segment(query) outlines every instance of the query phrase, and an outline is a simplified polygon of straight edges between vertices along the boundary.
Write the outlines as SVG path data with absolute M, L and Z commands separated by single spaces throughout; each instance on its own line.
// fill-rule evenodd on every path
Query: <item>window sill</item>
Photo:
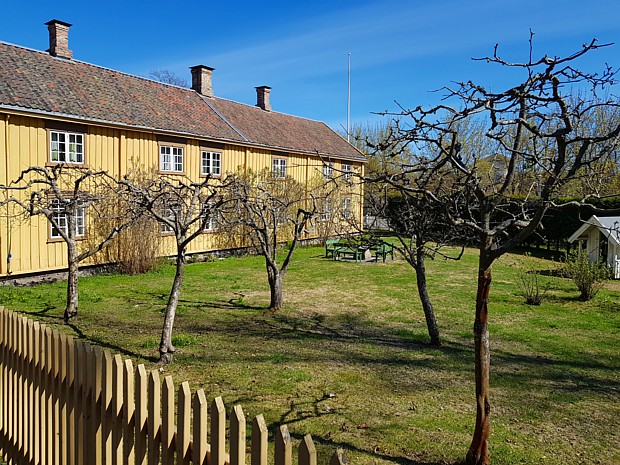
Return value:
M 70 167 L 75 167 L 85 169 L 89 169 L 90 167 L 88 164 L 84 163 L 59 162 L 57 162 L 47 161 L 45 164 L 45 167 L 53 167 L 63 165 L 61 166 Z
M 47 244 L 60 243 L 65 243 L 66 241 L 61 237 L 56 238 L 48 237 L 46 242 Z M 82 236 L 75 238 L 76 242 L 84 241 L 86 238 L 85 236 Z
M 180 176 L 186 176 L 186 175 L 185 171 L 164 171 L 160 170 L 157 172 L 161 175 Z

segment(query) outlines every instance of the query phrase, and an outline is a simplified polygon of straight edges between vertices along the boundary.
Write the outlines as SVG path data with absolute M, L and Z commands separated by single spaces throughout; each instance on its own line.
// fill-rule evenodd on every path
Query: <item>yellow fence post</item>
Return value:
M 65 438 L 67 454 L 67 465 L 76 465 L 75 442 L 76 437 L 75 424 L 76 419 L 75 414 L 75 380 L 76 370 L 75 347 L 75 342 L 72 337 L 68 337 L 66 343 L 66 358 L 67 362 L 66 381 L 66 397 L 67 409 L 66 416 L 67 434 Z
M 51 418 L 52 416 L 51 430 L 52 434 L 51 438 L 52 444 L 52 464 L 60 463 L 60 452 L 59 448 L 60 432 L 60 399 L 59 395 L 60 365 L 60 334 L 56 331 L 51 331 L 51 338 L 52 342 L 51 351 L 52 356 L 51 365 L 51 393 L 52 401 Z
M 162 390 L 162 425 L 161 429 L 162 457 L 162 465 L 174 465 L 174 453 L 175 445 L 174 441 L 175 431 L 175 416 L 174 418 L 175 402 L 174 398 L 175 394 L 173 381 L 171 375 L 164 378 Z
M 211 442 L 210 446 L 211 450 L 211 458 L 210 465 L 225 465 L 225 446 L 226 416 L 225 407 L 221 397 L 216 397 L 211 404 L 211 436 Z
M 183 382 L 179 388 L 177 402 L 178 400 L 177 411 L 177 439 L 176 443 L 177 465 L 190 465 L 189 446 L 190 440 L 191 402 L 191 391 L 187 382 Z
M 124 366 L 122 358 L 120 354 L 116 354 L 113 359 L 112 364 L 112 444 L 112 465 L 122 465 L 123 461 L 123 405 L 125 401 L 124 394 L 123 376 L 124 372 Z
M 90 376 L 89 387 L 91 412 L 90 416 L 89 441 L 93 441 L 87 449 L 91 456 L 87 464 L 102 465 L 104 452 L 103 446 L 102 409 L 104 404 L 102 396 L 103 355 L 101 349 L 97 346 L 93 346 L 90 355 L 91 361 L 89 362 Z
M 33 448 L 32 459 L 35 464 L 40 464 L 41 424 L 41 399 L 42 395 L 41 384 L 41 373 L 42 369 L 41 360 L 41 330 L 39 322 L 35 321 L 33 325 L 33 372 L 32 376 L 34 388 L 33 391 L 32 417 L 33 433 Z
M 75 422 L 74 420 L 75 437 L 74 450 L 76 465 L 85 465 L 85 432 L 86 424 L 84 416 L 85 407 L 84 400 L 86 396 L 86 380 L 88 379 L 86 359 L 86 349 L 84 344 L 78 340 L 74 340 L 75 362 L 75 372 L 76 374 L 74 388 Z
M 104 350 L 103 355 L 101 395 L 102 402 L 101 407 L 102 446 L 103 454 L 103 464 L 113 464 L 112 457 L 112 415 L 113 417 L 112 406 L 113 378 L 112 373 L 112 356 L 109 350 Z
M 130 359 L 124 361 L 123 392 L 124 401 L 123 410 L 123 422 L 124 450 L 123 465 L 134 465 L 135 461 L 135 403 L 134 374 L 133 365 Z
M 276 433 L 275 438 L 275 449 L 274 451 L 275 465 L 292 465 L 292 444 L 290 434 L 286 425 L 281 425 Z
M 59 426 L 58 433 L 59 455 L 60 464 L 68 464 L 67 443 L 68 436 L 67 413 L 67 400 L 66 396 L 67 390 L 67 335 L 60 333 L 58 341 L 58 373 L 59 375 L 57 385 L 58 389 L 59 409 Z
M 254 418 L 252 423 L 251 440 L 251 465 L 268 465 L 268 430 L 263 415 L 261 414 Z
M 26 455 L 27 439 L 27 420 L 25 417 L 28 413 L 24 410 L 27 406 L 26 381 L 26 370 L 25 357 L 26 359 L 25 319 L 20 315 L 17 320 L 17 338 L 18 362 L 17 366 L 18 382 L 18 392 L 17 390 L 18 400 L 17 410 L 19 419 L 16 440 L 17 446 L 18 462 L 25 459 Z
M 348 463 L 347 462 L 343 449 L 339 448 L 333 454 L 329 465 L 345 465 Z
M 7 390 L 5 387 L 4 376 L 6 365 L 6 360 L 5 356 L 6 352 L 6 344 L 5 333 L 4 333 L 6 325 L 6 312 L 4 307 L 0 306 L 0 452 L 3 456 L 6 452 L 6 419 L 5 415 L 6 405 L 4 402 L 4 394 Z
M 149 373 L 148 384 L 148 461 L 149 465 L 158 465 L 160 457 L 160 441 L 161 415 L 160 411 L 161 401 L 161 386 L 159 374 L 157 370 L 153 370 Z
M 22 411 L 22 432 L 23 436 L 22 443 L 22 452 L 21 457 L 27 462 L 31 461 L 30 455 L 32 451 L 31 445 L 32 437 L 32 418 L 31 414 L 32 404 L 32 380 L 30 375 L 31 371 L 32 348 L 31 345 L 32 340 L 31 335 L 32 321 L 22 316 L 21 321 L 22 341 L 21 345 L 22 355 Z
M 230 418 L 230 465 L 245 465 L 246 437 L 246 421 L 241 405 L 234 405 Z
M 148 408 L 147 399 L 147 389 L 148 377 L 144 365 L 140 364 L 136 372 L 135 385 L 135 434 L 136 438 L 135 443 L 136 465 L 147 465 L 147 440 L 148 436 L 147 425 Z
M 41 463 L 46 463 L 47 459 L 47 371 L 47 355 L 48 351 L 47 342 L 47 329 L 45 325 L 41 323 L 39 334 L 39 346 L 40 350 L 39 359 L 39 367 L 37 375 L 37 381 L 39 385 L 39 439 L 38 456 Z
M 298 465 L 317 465 L 317 455 L 315 446 L 310 434 L 303 437 L 303 439 L 300 445 L 298 452 Z
M 195 393 L 193 403 L 193 439 L 192 443 L 193 459 L 194 465 L 206 465 L 207 457 L 207 432 L 208 410 L 208 406 L 204 390 L 200 389 Z
M 17 394 L 17 370 L 18 356 L 17 352 L 16 315 L 12 313 L 10 324 L 10 342 L 11 346 L 10 377 L 11 377 L 9 389 L 9 410 L 10 419 L 9 438 L 10 443 L 9 448 L 12 456 L 15 456 L 17 451 L 15 439 L 16 439 L 18 422 L 17 424 L 18 411 L 17 407 L 18 403 Z
M 46 326 L 45 333 L 46 356 L 45 365 L 45 438 L 45 448 L 44 463 L 50 464 L 54 463 L 53 450 L 53 436 L 54 438 L 53 421 L 54 416 L 53 413 L 53 391 L 54 387 L 53 380 L 53 343 L 52 332 L 50 328 Z

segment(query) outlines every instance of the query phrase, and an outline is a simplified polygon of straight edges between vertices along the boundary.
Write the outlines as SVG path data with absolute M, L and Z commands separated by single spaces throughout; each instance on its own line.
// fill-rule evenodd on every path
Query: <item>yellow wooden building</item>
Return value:
M 192 89 L 173 86 L 82 62 L 73 58 L 68 39 L 70 24 L 53 20 L 47 23 L 49 34 L 49 51 L 43 52 L 0 42 L 0 184 L 9 185 L 25 168 L 62 163 L 106 171 L 115 176 L 123 176 L 131 166 L 152 167 L 166 175 L 184 175 L 196 180 L 205 175 L 221 176 L 239 169 L 251 169 L 256 172 L 266 169 L 292 177 L 307 186 L 318 176 L 330 177 L 331 173 L 363 174 L 365 157 L 324 123 L 279 113 L 271 109 L 269 86 L 257 87 L 257 105 L 252 106 L 214 97 L 212 83 L 213 69 L 202 65 L 191 67 Z M 42 216 L 25 223 L 3 216 L 0 228 L 0 276 L 60 270 L 66 267 L 66 246 Z M 347 190 L 339 199 L 348 215 L 352 207 L 355 218 L 362 218 L 361 186 L 344 183 Z M 213 250 L 216 246 L 206 231 L 191 247 L 191 253 Z M 330 211 L 322 211 L 323 220 L 329 219 Z

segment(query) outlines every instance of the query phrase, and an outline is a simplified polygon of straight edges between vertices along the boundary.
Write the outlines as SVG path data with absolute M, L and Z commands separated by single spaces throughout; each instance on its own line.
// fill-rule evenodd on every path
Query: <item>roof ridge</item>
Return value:
M 327 125 L 323 121 L 291 114 L 286 113 L 278 111 L 272 111 L 274 110 L 267 111 L 263 110 L 258 106 L 236 101 L 226 98 L 214 96 L 213 98 L 219 100 L 227 101 L 235 104 L 242 105 L 260 112 L 276 114 L 307 121 L 324 124 Z
M 0 40 L 0 44 L 6 45 L 26 50 L 37 53 L 55 60 L 60 60 L 67 63 L 76 63 L 107 71 L 142 80 L 165 86 L 180 89 L 186 91 L 196 92 L 193 89 L 168 83 L 163 82 L 143 76 L 113 69 L 108 67 L 73 58 L 69 59 L 58 58 L 50 55 L 48 52 L 39 50 L 32 48 L 14 44 Z
M 252 142 L 240 131 L 226 118 L 209 102 L 207 97 L 199 93 L 198 92 L 199 97 L 213 110 L 215 114 L 219 117 L 238 134 L 247 142 Z

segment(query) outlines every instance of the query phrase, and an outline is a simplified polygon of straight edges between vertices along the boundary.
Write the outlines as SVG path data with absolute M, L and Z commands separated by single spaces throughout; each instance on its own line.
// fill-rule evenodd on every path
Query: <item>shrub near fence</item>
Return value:
M 177 415 L 175 419 L 175 387 L 169 375 L 161 384 L 158 370 L 147 373 L 143 364 L 134 369 L 131 361 L 53 330 L 43 325 L 0 307 L 0 452 L 8 464 L 50 465 L 63 464 L 73 465 L 126 464 L 153 465 L 157 464 L 244 465 L 246 461 L 246 421 L 241 406 L 232 408 L 229 429 L 229 452 L 226 453 L 226 411 L 222 400 L 219 396 L 211 403 L 209 423 L 206 398 L 203 389 L 191 394 L 187 381 L 179 386 L 176 398 Z M 268 431 L 263 416 L 259 415 L 252 420 L 250 456 L 252 465 L 266 465 L 268 461 Z M 290 465 L 292 461 L 292 444 L 288 428 L 284 425 L 279 427 L 274 436 L 274 461 L 276 465 Z M 311 436 L 306 435 L 298 448 L 298 465 L 317 465 L 316 451 Z M 346 460 L 339 449 L 331 459 L 331 465 L 342 465 Z M 208 422 L 210 427 L 210 443 L 206 443 Z

